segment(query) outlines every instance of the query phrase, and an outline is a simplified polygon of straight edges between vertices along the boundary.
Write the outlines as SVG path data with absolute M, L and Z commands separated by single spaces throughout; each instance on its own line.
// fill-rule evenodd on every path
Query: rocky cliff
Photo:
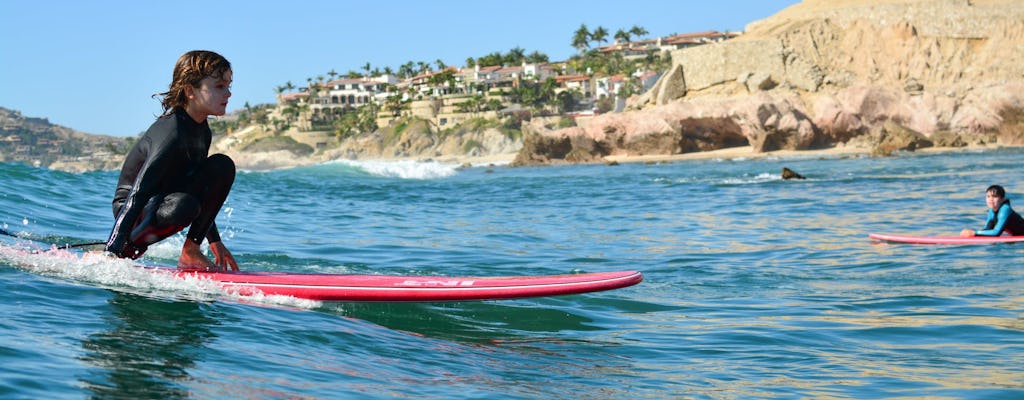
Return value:
M 534 129 L 524 131 L 524 145 L 513 164 L 526 165 L 559 162 L 594 162 L 611 155 L 665 155 L 749 145 L 756 151 L 801 150 L 848 144 L 868 146 L 877 154 L 929 146 L 959 146 L 974 144 L 1024 145 L 1024 2 L 1016 0 L 806 0 L 747 26 L 745 34 L 727 42 L 673 51 L 673 68 L 648 92 L 631 100 L 628 112 L 598 116 L 587 126 L 556 130 Z

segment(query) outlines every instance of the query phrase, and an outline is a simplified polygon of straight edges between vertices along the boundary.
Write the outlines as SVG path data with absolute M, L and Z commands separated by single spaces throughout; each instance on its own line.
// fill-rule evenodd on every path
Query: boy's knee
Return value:
M 208 165 L 208 170 L 219 174 L 223 174 L 229 176 L 234 176 L 236 169 L 234 162 L 230 157 L 224 154 L 218 153 L 209 156 L 206 161 Z
M 183 227 L 189 225 L 199 214 L 201 207 L 199 200 L 194 196 L 184 193 L 173 193 L 164 197 L 163 202 L 158 213 L 159 221 L 161 225 L 171 225 Z

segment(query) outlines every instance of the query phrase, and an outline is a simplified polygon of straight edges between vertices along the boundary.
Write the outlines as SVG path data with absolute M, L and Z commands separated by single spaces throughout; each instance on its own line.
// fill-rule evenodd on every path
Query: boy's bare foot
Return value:
M 178 265 L 178 270 L 197 271 L 218 271 L 221 269 L 210 261 L 201 250 L 199 245 L 191 241 L 186 239 L 179 258 Z

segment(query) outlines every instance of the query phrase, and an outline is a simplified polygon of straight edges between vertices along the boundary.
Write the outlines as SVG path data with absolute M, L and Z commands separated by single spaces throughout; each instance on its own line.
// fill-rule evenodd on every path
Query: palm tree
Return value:
M 370 62 L 367 62 L 362 68 L 366 73 L 368 75 L 372 69 L 371 64 Z
M 291 81 L 287 81 L 285 85 L 287 90 L 289 90 L 290 91 L 295 89 L 295 86 L 293 85 Z
M 512 65 L 517 65 L 522 63 L 523 58 L 525 58 L 525 50 L 518 46 L 510 50 L 504 58 L 505 62 L 502 64 L 511 66 Z
M 546 63 L 550 60 L 547 55 L 535 50 L 526 57 L 527 62 L 537 64 L 542 63 Z
M 621 29 L 620 29 L 615 33 L 614 38 L 616 42 L 625 43 L 629 43 L 631 39 L 631 34 Z
M 339 75 L 339 73 L 338 73 L 332 68 L 327 74 L 330 76 L 332 81 L 336 78 L 335 77 Z
M 384 109 L 391 112 L 391 114 L 394 118 L 400 116 L 403 109 L 407 108 L 408 105 L 402 101 L 402 97 L 401 94 L 395 94 L 388 96 L 385 100 L 384 105 Z
M 648 32 L 645 28 L 635 25 L 628 31 L 635 36 L 638 37 L 642 37 L 648 34 Z
M 589 30 L 585 24 L 581 24 L 581 25 L 575 32 L 571 43 L 572 47 L 576 48 L 582 54 L 589 46 L 589 40 L 591 35 Z
M 440 71 L 444 70 L 447 66 L 446 65 L 441 59 L 437 59 L 436 61 L 435 59 L 435 64 L 437 67 L 439 71 Z
M 598 26 L 591 34 L 591 38 L 598 43 L 599 46 L 607 40 L 608 33 L 606 29 L 602 26 Z
M 483 67 L 499 65 L 502 65 L 504 61 L 503 56 L 500 52 L 493 52 L 489 54 L 478 58 L 476 61 L 479 64 Z
M 413 76 L 415 72 L 414 69 L 415 64 L 411 60 L 406 63 L 401 65 L 399 69 L 399 74 L 406 78 Z

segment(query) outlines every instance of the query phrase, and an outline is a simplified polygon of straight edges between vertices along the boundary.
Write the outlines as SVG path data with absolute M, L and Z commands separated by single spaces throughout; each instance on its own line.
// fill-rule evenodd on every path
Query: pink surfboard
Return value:
M 982 244 L 1005 243 L 1020 242 L 1024 241 L 1024 236 L 977 236 L 968 238 L 957 236 L 922 236 L 870 233 L 869 238 L 880 241 L 900 243 L 921 244 L 952 245 L 969 245 Z
M 538 276 L 466 277 L 407 275 L 312 274 L 302 273 L 245 271 L 237 272 L 206 272 L 184 271 L 168 266 L 137 263 L 136 266 L 153 273 L 166 274 L 180 278 L 197 278 L 212 281 L 225 290 L 242 295 L 281 295 L 304 299 L 327 301 L 426 302 L 444 302 L 507 299 L 567 295 L 610 290 L 636 285 L 644 279 L 638 271 L 618 271 Z M 80 250 L 50 249 L 41 244 L 25 248 L 4 246 L 5 250 L 12 251 L 16 254 L 35 254 L 48 253 L 60 258 L 76 258 L 84 254 Z
M 145 267 L 183 277 L 193 276 L 217 282 L 222 288 L 244 295 L 282 295 L 305 299 L 328 301 L 379 302 L 438 302 L 507 299 L 577 294 L 622 288 L 640 283 L 643 278 L 641 273 L 636 271 L 624 271 L 538 276 L 470 277 L 324 274 L 304 274 L 277 272 L 186 272 L 164 267 Z

